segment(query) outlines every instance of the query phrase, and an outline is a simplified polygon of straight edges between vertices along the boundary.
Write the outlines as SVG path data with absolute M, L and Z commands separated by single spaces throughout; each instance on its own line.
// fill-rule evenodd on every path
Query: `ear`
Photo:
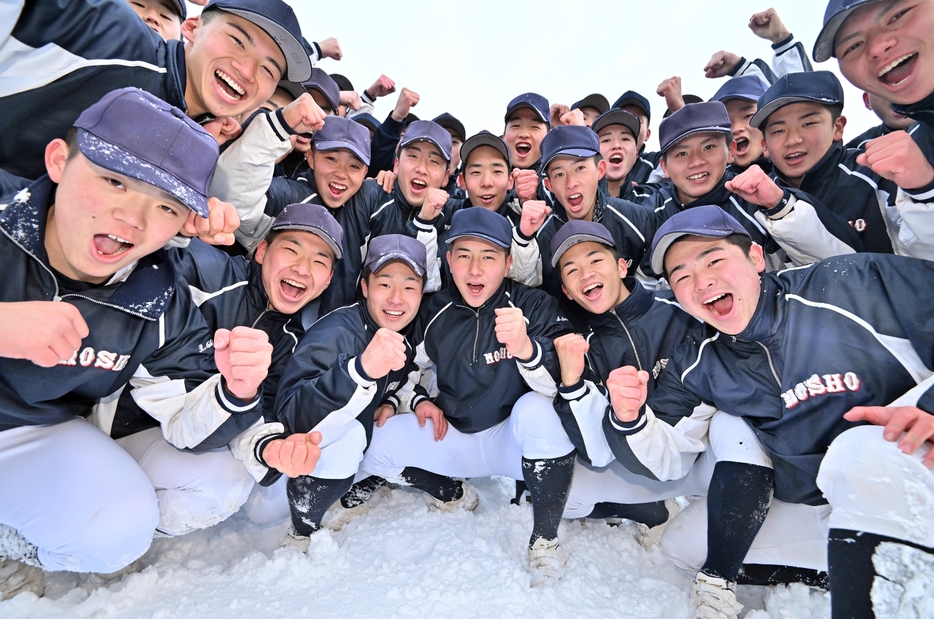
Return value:
M 573 298 L 566 287 L 562 284 L 561 288 L 563 292 L 568 299 L 573 301 L 574 299 Z
M 836 121 L 834 125 L 834 131 L 833 140 L 834 142 L 841 141 L 843 137 L 844 128 L 847 122 L 847 118 L 841 115 Z
M 646 129 L 646 134 L 645 141 L 648 141 L 652 134 L 652 133 L 651 129 Z
M 451 263 L 451 258 L 452 256 L 451 251 L 447 251 L 446 254 L 446 259 L 449 267 L 450 269 Z
M 862 100 L 866 109 L 871 110 L 872 110 L 871 104 L 870 101 L 870 96 L 868 92 L 863 92 L 862 96 Z
M 762 273 L 765 272 L 766 265 L 765 261 L 763 248 L 757 243 L 753 243 L 750 248 L 749 255 L 750 260 L 752 261 L 758 273 Z
M 201 17 L 200 16 L 188 18 L 182 22 L 180 28 L 182 36 L 186 43 L 193 43 L 201 26 Z
M 463 173 L 459 173 L 456 180 L 457 184 L 458 187 L 466 192 L 466 188 L 465 181 Z
M 61 139 L 55 139 L 47 145 L 45 152 L 45 165 L 50 178 L 55 183 L 59 183 L 66 164 L 68 160 L 68 147 L 66 142 Z
M 268 248 L 268 243 L 264 238 L 258 245 L 255 251 L 254 257 L 254 261 L 258 264 L 262 265 L 265 254 Z
M 545 187 L 548 191 L 553 193 L 553 191 L 550 179 L 548 176 L 544 176 L 544 185 Z
M 728 145 L 728 163 L 732 163 L 734 159 L 736 150 L 736 143 L 734 139 Z
M 628 267 L 627 260 L 621 257 L 618 262 L 619 273 L 620 279 L 625 279 L 628 275 Z
M 597 167 L 598 176 L 598 180 L 603 179 L 606 173 L 607 168 L 607 164 L 606 160 L 601 158 L 601 159 Z
M 506 258 L 505 265 L 505 269 L 504 278 L 508 278 L 509 274 L 513 261 L 513 257 L 510 253 Z
M 399 159 L 395 157 L 393 167 L 393 174 L 398 178 Z
M 314 157 L 314 149 L 313 147 L 306 151 L 305 156 L 306 162 L 309 167 L 309 169 L 314 170 L 314 165 L 313 161 Z
M 507 190 L 511 190 L 514 188 L 515 184 L 515 177 L 512 173 L 512 169 L 509 172 L 509 179 L 507 187 Z
M 368 297 L 367 283 L 366 278 L 361 278 L 360 283 L 361 289 L 362 291 L 362 295 L 366 300 Z
M 666 158 L 663 156 L 659 158 L 659 163 L 666 179 L 671 177 L 667 168 Z
M 766 139 L 763 137 L 761 141 L 762 146 L 763 150 L 763 154 L 765 158 L 770 158 L 769 154 Z

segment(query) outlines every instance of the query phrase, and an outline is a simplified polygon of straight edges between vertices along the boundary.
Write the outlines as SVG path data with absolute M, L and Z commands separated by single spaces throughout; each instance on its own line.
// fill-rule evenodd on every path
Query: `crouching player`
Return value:
M 743 419 L 753 430 L 772 461 L 776 501 L 830 512 L 826 542 L 833 619 L 903 615 L 922 606 L 931 584 L 930 566 L 934 552 L 934 457 L 929 442 L 934 433 L 934 348 L 934 326 L 929 309 L 934 264 L 923 260 L 877 254 L 842 256 L 776 274 L 766 273 L 763 251 L 736 220 L 714 207 L 702 206 L 677 214 L 660 228 L 653 242 L 652 265 L 665 274 L 680 305 L 707 326 L 676 351 L 646 405 L 647 373 L 630 366 L 615 370 L 607 382 L 612 408 L 607 417 L 608 436 L 618 458 L 632 468 L 645 467 L 657 477 L 664 474 L 665 463 L 692 456 L 707 425 L 699 411 L 705 403 Z M 699 572 L 694 594 L 723 602 L 721 615 L 734 618 L 738 610 L 731 582 Z M 782 544 L 783 540 L 762 540 L 755 544 Z M 733 486 L 738 495 L 747 489 Z
M 554 384 L 558 370 L 552 340 L 565 331 L 566 320 L 558 314 L 557 302 L 545 292 L 508 280 L 512 229 L 505 217 L 482 208 L 470 208 L 455 212 L 447 241 L 449 262 L 454 286 L 435 294 L 421 313 L 423 328 L 417 340 L 418 363 L 423 369 L 434 365 L 438 394 L 431 400 L 423 393 L 412 398 L 415 415 L 395 415 L 376 430 L 362 466 L 369 472 L 396 483 L 406 483 L 413 468 L 424 474 L 470 477 L 501 475 L 526 481 L 533 504 L 533 527 L 528 554 L 534 587 L 562 577 L 564 564 L 558 546 L 558 528 L 572 477 L 575 454 L 549 399 L 531 391 L 539 383 Z M 457 485 L 428 490 L 439 502 L 453 502 Z M 433 424 L 423 424 L 427 416 Z

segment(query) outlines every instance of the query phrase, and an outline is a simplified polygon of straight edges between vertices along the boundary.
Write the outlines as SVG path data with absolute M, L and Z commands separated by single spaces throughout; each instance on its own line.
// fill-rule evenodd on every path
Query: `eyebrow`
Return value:
M 600 249 L 593 249 L 584 256 L 584 259 L 590 258 L 596 254 L 602 253 Z M 569 260 L 560 266 L 562 271 L 568 266 L 576 264 L 574 260 Z
M 506 167 L 505 161 L 499 160 L 495 160 L 488 164 L 493 167 Z M 483 164 L 475 162 L 467 164 L 467 168 L 482 168 Z
M 228 21 L 227 24 L 239 31 L 244 37 L 255 49 L 256 43 L 252 36 L 238 24 Z M 267 56 L 266 59 L 276 67 L 280 71 L 280 76 L 285 75 L 285 71 L 274 58 Z M 274 43 L 275 39 L 273 39 Z
M 821 110 L 815 110 L 802 114 L 796 119 L 799 121 L 815 116 L 819 116 L 821 114 Z M 782 119 L 776 119 L 776 120 L 769 122 L 766 126 L 767 129 L 775 125 L 784 124 L 788 121 Z
M 897 5 L 899 4 L 901 0 L 891 0 L 884 3 L 884 5 L 880 11 L 876 15 L 876 20 L 881 19 Z M 856 31 L 836 41 L 834 45 L 835 49 L 839 47 L 848 41 L 861 35 L 863 31 Z
M 701 252 L 694 257 L 694 261 L 699 261 L 701 260 L 710 254 L 717 251 L 726 251 L 721 245 L 716 245 Z M 669 279 L 676 272 L 681 269 L 685 269 L 687 264 L 683 263 L 674 267 L 668 271 L 669 275 Z

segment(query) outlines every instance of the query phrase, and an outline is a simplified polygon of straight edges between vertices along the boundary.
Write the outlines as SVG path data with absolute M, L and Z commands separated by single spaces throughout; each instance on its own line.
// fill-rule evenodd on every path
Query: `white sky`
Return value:
M 723 48 L 745 57 L 771 60 L 771 43 L 756 36 L 746 27 L 751 14 L 773 6 L 789 29 L 810 53 L 821 26 L 826 1 L 778 0 L 760 5 L 742 0 L 659 0 L 643 2 L 598 0 L 583 2 L 472 0 L 465 2 L 417 0 L 334 2 L 288 0 L 295 10 L 307 40 L 320 40 L 332 36 L 338 38 L 345 58 L 339 62 L 328 59 L 318 64 L 322 69 L 346 75 L 361 92 L 383 72 L 394 80 L 399 90 L 403 85 L 418 92 L 422 100 L 412 112 L 426 120 L 450 111 L 464 123 L 469 136 L 483 129 L 501 134 L 506 104 L 516 95 L 533 90 L 554 102 L 570 104 L 593 92 L 603 93 L 611 104 L 628 88 L 648 97 L 653 107 L 651 149 L 657 148 L 657 128 L 666 107 L 663 99 L 654 93 L 660 81 L 674 75 L 681 75 L 684 92 L 710 98 L 724 81 L 705 79 L 702 69 L 712 54 Z M 846 91 L 847 140 L 880 121 L 862 105 L 861 93 L 839 75 Z M 394 108 L 396 93 L 378 101 L 375 115 L 382 121 Z M 838 71 L 835 59 L 814 68 Z

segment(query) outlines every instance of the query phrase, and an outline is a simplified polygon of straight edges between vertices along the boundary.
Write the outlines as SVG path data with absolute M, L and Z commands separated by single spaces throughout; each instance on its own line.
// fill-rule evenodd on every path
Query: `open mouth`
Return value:
M 333 197 L 338 198 L 344 194 L 347 190 L 349 186 L 339 183 L 331 182 L 328 184 L 328 188 Z
M 582 291 L 583 296 L 589 300 L 593 300 L 598 297 L 603 287 L 603 283 L 594 283 L 584 287 Z
M 118 256 L 130 250 L 134 245 L 132 242 L 112 234 L 99 234 L 94 236 L 94 244 L 98 255 L 106 257 L 113 257 Z
M 413 179 L 410 183 L 411 187 L 414 192 L 420 192 L 426 190 L 428 186 L 427 182 L 421 179 Z
M 528 156 L 532 149 L 531 144 L 526 142 L 518 142 L 516 145 L 516 150 L 519 155 L 524 158 L 524 157 Z
M 785 161 L 791 164 L 795 164 L 800 162 L 805 157 L 806 153 L 798 151 L 789 154 L 783 157 Z
M 394 310 L 383 310 L 383 314 L 387 316 L 392 319 L 397 319 L 403 316 L 405 312 Z
M 280 282 L 280 291 L 283 297 L 290 300 L 295 301 L 299 300 L 304 294 L 308 287 L 291 279 L 282 279 Z
M 737 138 L 736 141 L 736 149 L 735 153 L 737 156 L 741 156 L 747 153 L 749 145 L 749 140 L 746 138 Z
M 466 286 L 470 295 L 477 296 L 481 294 L 485 286 L 482 284 L 477 284 L 467 283 Z
M 614 154 L 609 157 L 609 163 L 614 165 L 618 165 L 622 164 L 623 160 L 623 156 L 620 154 Z
M 215 77 L 216 81 L 224 92 L 231 98 L 238 101 L 244 97 L 246 93 L 244 89 L 232 79 L 233 78 L 219 69 L 215 71 Z
M 582 205 L 583 201 L 583 195 L 580 193 L 576 193 L 569 195 L 567 199 L 568 203 L 568 207 L 577 210 Z
M 698 182 L 705 180 L 710 174 L 706 172 L 696 174 L 687 176 L 687 181 Z
M 917 53 L 910 53 L 894 61 L 882 69 L 878 75 L 880 81 L 889 86 L 897 86 L 909 78 L 913 71 L 918 57 Z
M 484 194 L 479 196 L 479 200 L 486 205 L 492 204 L 496 198 L 496 194 Z
M 703 304 L 710 312 L 716 316 L 721 316 L 729 314 L 732 310 L 734 304 L 733 295 L 729 293 L 723 293 L 703 303 Z

